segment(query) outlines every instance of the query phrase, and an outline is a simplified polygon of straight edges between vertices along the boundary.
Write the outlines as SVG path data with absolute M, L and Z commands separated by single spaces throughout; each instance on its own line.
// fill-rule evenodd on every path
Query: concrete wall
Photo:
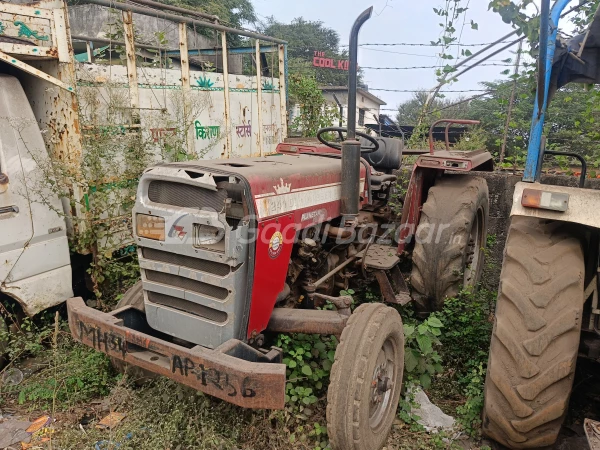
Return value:
M 472 174 L 484 177 L 487 181 L 490 194 L 490 217 L 488 225 L 488 235 L 496 235 L 496 244 L 491 248 L 487 258 L 483 276 L 483 286 L 493 291 L 497 290 L 508 229 L 510 222 L 510 214 L 515 184 L 521 180 L 522 175 L 513 175 L 506 172 L 476 172 Z M 545 184 L 577 187 L 579 179 L 575 177 L 557 176 L 544 176 L 541 181 Z M 600 179 L 587 179 L 585 188 L 600 190 Z

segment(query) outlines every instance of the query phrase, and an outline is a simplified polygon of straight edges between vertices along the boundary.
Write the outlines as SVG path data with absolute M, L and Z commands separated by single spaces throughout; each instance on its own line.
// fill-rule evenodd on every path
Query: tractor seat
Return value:
M 369 162 L 369 164 L 379 171 L 389 173 L 400 168 L 401 164 L 403 148 L 403 142 L 401 139 L 377 137 L 377 140 L 379 144 L 379 149 L 373 153 L 365 154 L 362 157 Z M 367 140 L 360 138 L 361 145 L 367 147 L 371 145 Z

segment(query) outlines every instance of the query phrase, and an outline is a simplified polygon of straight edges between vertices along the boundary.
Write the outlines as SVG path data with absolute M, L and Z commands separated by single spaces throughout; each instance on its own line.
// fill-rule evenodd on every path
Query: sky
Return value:
M 442 30 L 439 24 L 441 20 L 433 11 L 434 7 L 439 7 L 445 2 L 435 0 L 252 0 L 260 21 L 271 15 L 280 21 L 288 23 L 296 17 L 302 17 L 308 20 L 318 20 L 339 33 L 341 44 L 348 44 L 350 28 L 357 16 L 372 4 L 374 8 L 372 18 L 363 25 L 359 38 L 359 43 L 429 43 L 438 39 Z M 369 90 L 387 103 L 384 109 L 395 109 L 400 102 L 410 99 L 412 93 L 381 92 L 374 89 L 418 90 L 422 89 L 429 90 L 436 85 L 435 69 L 401 70 L 365 69 L 364 78 Z M 359 47 L 359 67 L 391 67 L 438 66 L 442 63 L 437 55 L 440 47 L 377 46 L 379 47 Z M 467 22 L 460 40 L 463 44 L 492 42 L 511 32 L 511 26 L 502 22 L 498 14 L 487 10 L 488 0 L 471 0 L 467 14 Z M 512 65 L 507 67 L 489 66 L 475 68 L 445 90 L 466 90 L 481 89 L 480 82 L 509 78 L 502 71 L 512 69 Z M 516 57 L 508 50 L 493 58 L 493 63 L 502 64 L 501 60 Z M 479 92 L 447 93 L 448 98 L 477 95 Z M 471 19 L 478 24 L 478 30 L 472 30 L 470 24 Z M 465 47 L 473 52 L 483 47 Z M 516 44 L 511 50 L 516 51 Z

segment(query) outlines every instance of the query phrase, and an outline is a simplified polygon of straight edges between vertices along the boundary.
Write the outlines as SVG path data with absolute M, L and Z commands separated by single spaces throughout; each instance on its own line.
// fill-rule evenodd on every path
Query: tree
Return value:
M 598 167 L 600 163 L 600 138 L 596 124 L 600 118 L 600 93 L 596 90 L 588 91 L 583 85 L 569 84 L 558 91 L 550 103 L 546 117 L 545 133 L 547 137 L 548 149 L 574 152 L 586 157 L 592 167 Z M 509 99 L 513 81 L 498 81 L 483 84 L 493 92 L 486 98 L 473 100 L 469 104 L 468 118 L 480 120 L 487 136 L 487 149 L 493 152 L 499 152 L 503 136 Z M 517 80 L 517 91 L 507 138 L 507 153 L 509 162 L 523 164 L 527 149 L 533 110 L 535 82 L 525 73 L 521 73 Z
M 230 24 L 236 28 L 240 28 L 247 24 L 254 24 L 257 20 L 253 6 L 250 0 L 156 0 L 162 3 L 183 7 L 218 16 L 223 23 Z
M 340 51 L 339 47 L 340 43 L 339 34 L 334 30 L 325 26 L 322 21 L 308 21 L 300 17 L 293 20 L 288 24 L 279 22 L 271 16 L 267 21 L 262 30 L 264 34 L 288 41 L 288 61 L 290 74 L 296 73 L 315 78 L 319 85 L 332 85 L 345 86 L 348 82 L 348 72 L 343 70 L 313 67 L 312 63 L 315 51 L 325 52 L 325 57 L 337 60 L 349 59 L 346 51 Z
M 298 105 L 299 111 L 299 115 L 295 117 L 290 125 L 291 130 L 296 133 L 300 133 L 304 137 L 314 137 L 320 128 L 328 127 L 332 125 L 337 113 L 335 109 L 328 105 L 321 91 L 315 78 L 297 73 L 289 77 L 289 83 L 290 103 Z
M 429 105 L 428 112 L 423 119 L 423 123 L 430 124 L 435 120 L 443 118 L 449 118 L 458 119 L 469 118 L 469 106 L 467 102 L 452 106 L 456 103 L 460 102 L 465 99 L 461 97 L 454 99 L 447 99 L 438 97 Z M 429 94 L 426 90 L 414 93 L 412 98 L 398 105 L 398 112 L 396 116 L 397 123 L 400 125 L 408 125 L 412 126 L 417 125 L 420 116 Z

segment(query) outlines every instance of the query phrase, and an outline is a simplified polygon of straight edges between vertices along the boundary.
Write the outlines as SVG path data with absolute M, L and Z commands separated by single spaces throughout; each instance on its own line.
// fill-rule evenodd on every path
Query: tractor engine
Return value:
M 350 263 L 340 268 L 340 263 L 350 261 L 375 238 L 387 232 L 382 223 L 389 223 L 389 193 L 396 176 L 377 171 L 366 159 L 361 159 L 360 176 L 360 211 L 356 226 L 351 230 L 341 227 L 341 154 L 313 144 L 309 148 L 280 144 L 280 154 L 264 158 L 185 162 L 162 165 L 148 169 L 142 176 L 133 215 L 141 271 L 146 318 L 152 328 L 172 337 L 209 348 L 215 348 L 233 338 L 259 345 L 274 308 L 279 307 L 311 309 L 324 304 L 326 296 L 337 296 L 341 290 L 349 289 L 351 278 L 365 275 L 365 269 Z M 370 159 L 386 161 L 382 168 L 389 172 L 400 164 L 401 141 L 387 140 Z

